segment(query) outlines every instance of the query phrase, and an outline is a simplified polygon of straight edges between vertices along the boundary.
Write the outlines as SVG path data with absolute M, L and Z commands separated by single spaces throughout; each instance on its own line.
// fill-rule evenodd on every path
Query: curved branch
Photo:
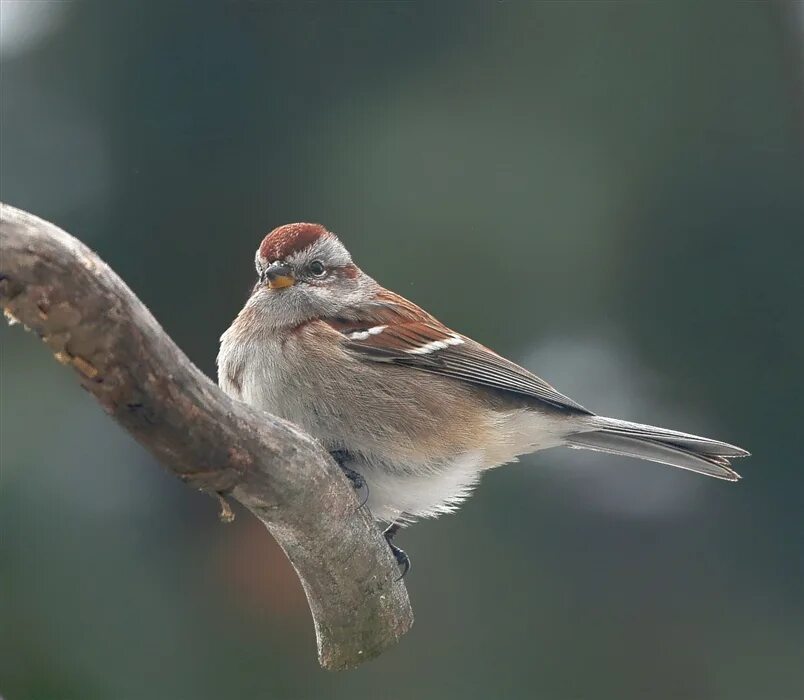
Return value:
M 241 503 L 266 525 L 292 562 L 303 585 L 314 618 L 320 664 L 329 669 L 350 668 L 381 653 L 409 629 L 413 619 L 407 594 L 385 541 L 365 509 L 360 509 L 351 485 L 331 459 L 314 440 L 289 423 L 230 399 L 191 363 L 122 280 L 90 249 L 52 224 L 8 205 L 0 205 L 0 301 L 10 320 L 19 320 L 43 339 L 59 361 L 76 369 L 81 385 L 95 397 L 104 409 L 168 468 L 190 485 L 212 493 L 225 492 Z

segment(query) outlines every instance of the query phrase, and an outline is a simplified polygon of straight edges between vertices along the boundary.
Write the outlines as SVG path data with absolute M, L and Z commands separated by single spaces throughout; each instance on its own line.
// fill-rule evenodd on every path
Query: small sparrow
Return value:
M 369 508 L 375 519 L 388 525 L 384 535 L 405 573 L 410 559 L 390 541 L 400 527 L 413 521 L 454 511 L 477 484 L 483 471 L 515 460 L 520 455 L 559 446 L 599 451 L 657 462 L 730 481 L 739 479 L 729 460 L 750 454 L 737 446 L 699 436 L 596 415 L 527 370 L 447 326 L 410 301 L 386 289 L 358 268 L 338 238 L 319 224 L 297 223 L 278 227 L 266 236 L 255 254 L 258 280 L 248 301 L 222 337 L 217 363 L 220 387 L 232 397 L 293 422 L 319 440 L 358 488 L 367 487 Z

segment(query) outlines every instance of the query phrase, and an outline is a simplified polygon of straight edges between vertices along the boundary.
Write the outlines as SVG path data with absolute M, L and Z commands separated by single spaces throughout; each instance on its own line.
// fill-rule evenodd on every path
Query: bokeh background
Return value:
M 2 481 L 0 487 L 0 695 L 7 700 L 199 700 L 225 698 L 456 698 L 794 700 L 804 697 L 804 482 L 802 428 L 804 381 L 802 5 L 798 3 L 463 3 L 54 2 L 2 0 L 1 199 L 54 221 L 95 248 L 121 274 L 195 363 L 213 377 L 217 342 L 253 284 L 253 252 L 262 235 L 281 222 L 319 221 L 340 234 L 363 268 L 454 326 L 528 366 L 595 411 L 715 436 L 751 449 L 737 486 L 630 460 L 568 451 L 547 451 L 487 475 L 476 494 L 457 515 L 419 524 L 398 538 L 415 562 L 408 584 L 418 622 L 397 648 L 354 672 L 331 674 L 317 669 L 311 621 L 300 586 L 282 554 L 262 527 L 242 510 L 233 526 L 218 524 L 215 502 L 180 485 L 105 415 L 36 339 L 15 328 L 2 327 Z

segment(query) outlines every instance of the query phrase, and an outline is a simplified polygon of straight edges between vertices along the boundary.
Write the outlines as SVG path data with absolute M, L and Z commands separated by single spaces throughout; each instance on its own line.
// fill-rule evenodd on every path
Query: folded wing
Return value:
M 590 411 L 559 392 L 549 384 L 522 367 L 504 358 L 482 345 L 449 329 L 425 311 L 398 295 L 387 293 L 376 303 L 361 310 L 360 318 L 330 320 L 330 325 L 341 333 L 349 350 L 369 361 L 388 362 L 531 398 L 564 410 L 591 415 Z

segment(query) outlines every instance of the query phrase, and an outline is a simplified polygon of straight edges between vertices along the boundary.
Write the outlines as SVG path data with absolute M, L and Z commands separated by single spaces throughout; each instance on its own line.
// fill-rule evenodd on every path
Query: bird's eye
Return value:
M 326 272 L 326 268 L 322 262 L 318 260 L 315 260 L 309 264 L 309 270 L 314 276 L 319 277 L 323 276 Z

